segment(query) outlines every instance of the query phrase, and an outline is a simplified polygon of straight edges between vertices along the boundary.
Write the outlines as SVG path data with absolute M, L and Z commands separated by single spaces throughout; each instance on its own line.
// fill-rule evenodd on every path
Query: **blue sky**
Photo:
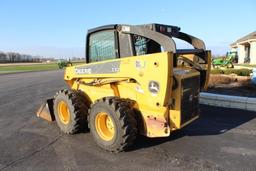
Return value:
M 106 24 L 116 23 L 137 24 L 150 23 L 154 22 L 180 26 L 182 31 L 200 38 L 205 41 L 207 48 L 212 50 L 214 54 L 224 54 L 228 49 L 229 44 L 241 37 L 251 32 L 256 31 L 256 0 L 233 1 L 229 0 L 213 0 L 215 1 L 197 0 L 192 1 L 186 0 L 181 0 L 177 1 L 171 0 L 139 0 L 117 1 L 111 0 L 107 1 L 93 0 L 89 1 L 81 0 L 0 0 L 0 51 L 14 51 L 29 54 L 50 57 L 66 57 L 75 56 L 84 57 L 84 45 L 87 29 Z

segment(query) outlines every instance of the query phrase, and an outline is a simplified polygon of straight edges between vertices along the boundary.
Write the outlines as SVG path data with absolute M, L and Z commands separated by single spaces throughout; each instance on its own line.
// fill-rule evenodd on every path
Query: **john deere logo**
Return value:
M 148 86 L 149 88 L 149 90 L 150 92 L 155 94 L 159 92 L 160 88 L 159 83 L 155 81 L 150 81 Z

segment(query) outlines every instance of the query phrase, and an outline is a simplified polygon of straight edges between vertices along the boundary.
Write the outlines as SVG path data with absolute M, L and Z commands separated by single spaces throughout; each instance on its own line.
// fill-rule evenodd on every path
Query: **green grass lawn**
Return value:
M 41 71 L 54 70 L 58 70 L 59 68 L 58 69 L 58 64 L 56 63 L 52 63 L 48 64 L 38 64 L 24 65 L 20 64 L 22 65 L 14 65 L 4 66 L 0 66 L 0 74 L 7 73 L 13 73 L 22 72 L 37 71 Z M 74 62 L 73 65 L 76 65 L 84 63 L 85 62 Z

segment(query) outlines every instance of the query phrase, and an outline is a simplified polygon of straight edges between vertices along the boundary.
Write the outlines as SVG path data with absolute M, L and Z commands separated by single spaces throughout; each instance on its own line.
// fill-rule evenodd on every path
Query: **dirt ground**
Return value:
M 229 95 L 237 96 L 252 97 L 256 97 L 256 85 L 253 85 L 250 80 L 250 77 L 246 77 L 231 75 L 229 76 L 217 74 L 215 75 L 211 75 L 210 78 L 209 84 L 209 88 L 207 92 L 212 93 L 222 94 Z

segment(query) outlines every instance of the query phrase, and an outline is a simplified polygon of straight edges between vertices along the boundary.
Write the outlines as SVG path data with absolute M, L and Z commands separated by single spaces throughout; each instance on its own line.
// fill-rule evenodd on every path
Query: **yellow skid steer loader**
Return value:
M 113 152 L 119 152 L 124 150 L 131 145 L 139 134 L 149 137 L 165 137 L 169 136 L 171 132 L 181 128 L 190 123 L 199 117 L 199 92 L 207 87 L 211 63 L 211 52 L 205 49 L 205 45 L 203 41 L 186 33 L 181 32 L 179 27 L 160 24 L 130 25 L 123 25 L 115 24 L 95 28 L 88 31 L 86 39 L 86 63 L 81 65 L 66 67 L 64 75 L 64 79 L 69 87 L 67 90 L 61 90 L 55 95 L 53 99 L 49 99 L 40 108 L 37 114 L 38 116 L 50 121 L 56 120 L 57 124 L 62 131 L 68 134 L 73 134 L 85 129 L 89 129 L 98 145 L 104 149 Z M 177 49 L 173 38 L 179 39 L 191 44 L 192 49 Z

